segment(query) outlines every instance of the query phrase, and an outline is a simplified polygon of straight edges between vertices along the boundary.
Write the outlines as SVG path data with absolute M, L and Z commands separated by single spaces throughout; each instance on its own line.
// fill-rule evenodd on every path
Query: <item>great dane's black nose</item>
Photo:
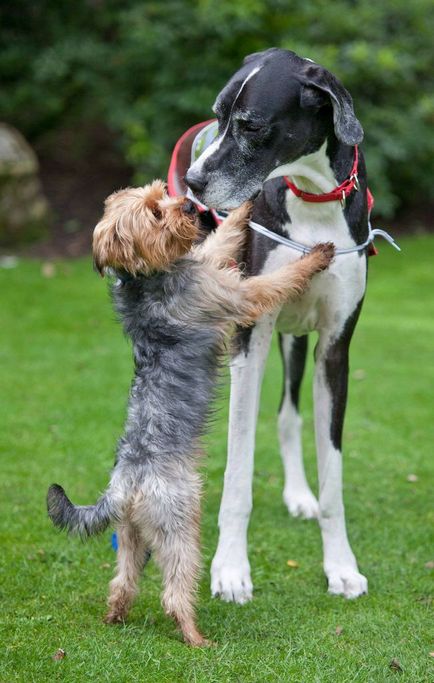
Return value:
M 201 174 L 193 172 L 190 168 L 185 177 L 185 182 L 190 188 L 194 194 L 199 194 L 203 192 L 206 188 L 207 182 Z

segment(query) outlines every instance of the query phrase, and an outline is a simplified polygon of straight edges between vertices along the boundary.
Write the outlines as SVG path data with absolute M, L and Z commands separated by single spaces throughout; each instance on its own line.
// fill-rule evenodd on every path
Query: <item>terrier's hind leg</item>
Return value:
M 127 521 L 117 527 L 118 544 L 117 561 L 117 574 L 110 584 L 108 603 L 109 610 L 105 618 L 106 623 L 115 623 L 124 621 L 127 615 L 130 606 L 138 591 L 138 581 L 144 565 L 149 557 L 143 540 L 138 530 L 131 522 Z
M 156 555 L 157 561 L 162 568 L 164 588 L 162 599 L 162 603 L 166 613 L 174 618 L 181 630 L 185 642 L 194 646 L 200 646 L 207 645 L 207 642 L 197 628 L 195 621 L 195 595 L 197 587 L 197 577 L 200 565 L 199 531 L 189 528 L 191 523 L 195 524 L 195 520 L 189 520 L 184 528 L 180 528 L 174 533 L 169 533 L 162 541 Z
M 192 646 L 205 646 L 207 642 L 198 630 L 195 621 L 195 600 L 200 562 L 199 525 L 200 517 L 200 480 L 196 473 L 186 470 L 176 473 L 177 477 L 155 477 L 152 488 L 144 498 L 146 502 L 146 532 L 157 562 L 163 573 L 163 587 L 162 603 L 166 613 L 174 618 L 181 630 L 185 641 Z

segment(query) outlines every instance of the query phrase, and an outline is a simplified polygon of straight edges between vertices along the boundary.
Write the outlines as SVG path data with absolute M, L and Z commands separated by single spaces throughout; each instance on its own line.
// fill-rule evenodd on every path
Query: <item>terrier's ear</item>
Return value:
M 106 268 L 116 268 L 125 270 L 133 275 L 138 270 L 140 259 L 135 252 L 133 235 L 129 225 L 127 215 L 118 215 L 112 216 L 109 211 L 109 216 L 104 216 L 95 228 L 93 238 L 93 258 L 95 268 L 103 278 Z
M 93 262 L 93 266 L 94 270 L 96 270 L 103 279 L 105 275 L 104 268 L 101 263 L 102 262 L 98 261 L 96 257 L 94 255 Z
M 104 231 L 109 227 L 104 225 L 104 218 L 94 227 L 92 248 L 93 256 L 93 263 L 94 269 L 98 272 L 101 277 L 104 277 L 106 264 L 105 265 L 106 255 L 106 251 L 104 247 L 105 238 L 104 237 Z M 107 206 L 107 199 L 106 204 Z
M 160 180 L 155 180 L 147 187 L 143 197 L 146 208 L 150 209 L 155 217 L 159 220 L 162 215 L 161 210 L 159 206 L 159 202 L 166 197 L 166 186 L 164 182 Z

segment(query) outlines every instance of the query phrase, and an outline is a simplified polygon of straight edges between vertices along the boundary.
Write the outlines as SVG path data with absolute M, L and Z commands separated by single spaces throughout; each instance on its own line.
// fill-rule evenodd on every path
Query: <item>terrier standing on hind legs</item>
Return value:
M 229 266 L 243 246 L 251 206 L 245 205 L 230 214 L 217 231 L 196 247 L 199 222 L 193 204 L 184 198 L 168 198 L 163 183 L 156 181 L 149 187 L 119 191 L 107 199 L 105 213 L 94 232 L 94 259 L 101 273 L 107 268 L 114 269 L 119 278 L 113 289 L 114 302 L 126 332 L 132 338 L 135 367 L 125 432 L 118 444 L 116 461 L 107 490 L 94 506 L 74 506 L 59 485 L 50 486 L 47 499 L 48 514 L 56 526 L 87 536 L 103 531 L 113 521 L 118 533 L 117 573 L 110 585 L 106 622 L 123 621 L 136 594 L 139 575 L 151 551 L 162 569 L 164 587 L 162 600 L 165 611 L 176 620 L 187 643 L 198 647 L 207 643 L 196 627 L 194 605 L 200 559 L 199 533 L 201 484 L 197 469 L 201 437 L 206 427 L 225 338 L 231 324 L 247 326 L 289 298 L 297 298 L 306 290 L 313 275 L 327 268 L 335 253 L 332 244 L 319 245 L 307 256 L 270 274 L 243 279 L 237 269 Z

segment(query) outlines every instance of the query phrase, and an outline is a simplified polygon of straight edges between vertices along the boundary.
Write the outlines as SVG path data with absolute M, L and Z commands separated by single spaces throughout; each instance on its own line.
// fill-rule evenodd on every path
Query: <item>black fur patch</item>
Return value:
M 342 333 L 338 339 L 329 346 L 324 361 L 326 378 L 330 391 L 332 399 L 332 413 L 330 427 L 330 437 L 334 447 L 341 451 L 342 443 L 342 436 L 347 397 L 349 365 L 349 347 L 353 332 L 360 314 L 363 302 L 362 298 L 346 322 Z
M 290 400 L 293 406 L 298 410 L 299 404 L 300 389 L 304 373 L 308 347 L 308 335 L 293 337 L 288 365 L 285 360 L 283 345 L 284 341 L 283 336 L 280 332 L 278 338 L 279 346 L 283 367 L 283 384 L 282 395 L 278 411 L 280 413 L 284 401 L 286 390 L 286 380 L 289 380 Z

